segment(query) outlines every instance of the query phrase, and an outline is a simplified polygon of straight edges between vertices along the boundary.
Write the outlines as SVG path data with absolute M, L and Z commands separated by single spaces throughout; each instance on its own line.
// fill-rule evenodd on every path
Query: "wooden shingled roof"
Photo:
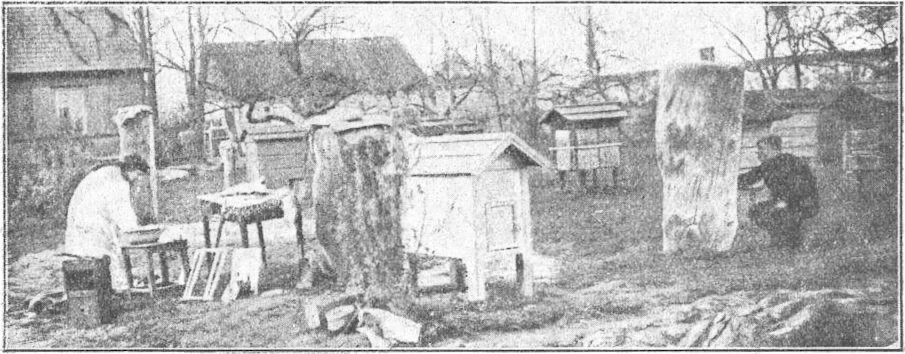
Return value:
M 421 138 L 414 138 L 406 142 L 410 165 L 409 176 L 465 175 L 476 175 L 487 169 L 494 160 L 505 152 L 513 153 L 521 157 L 527 166 L 538 166 L 544 168 L 550 167 L 551 163 L 521 139 L 511 133 L 489 133 L 483 134 L 450 135 Z
M 102 7 L 8 7 L 4 10 L 6 18 L 6 53 L 5 68 L 8 73 L 18 74 L 140 69 L 146 69 L 150 67 L 141 57 L 138 43 L 133 39 L 127 23 L 117 9 Z
M 610 120 L 620 120 L 628 117 L 628 112 L 622 108 L 621 104 L 617 103 L 594 103 L 590 104 L 586 104 L 562 106 L 555 107 L 540 118 L 540 124 L 549 123 L 556 119 L 561 119 L 570 122 L 580 122 Z

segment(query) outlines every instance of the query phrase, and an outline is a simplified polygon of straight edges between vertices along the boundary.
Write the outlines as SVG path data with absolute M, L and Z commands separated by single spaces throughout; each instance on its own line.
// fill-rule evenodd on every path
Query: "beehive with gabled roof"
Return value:
M 560 106 L 554 108 L 541 117 L 540 123 L 550 128 L 554 134 L 555 145 L 549 149 L 554 152 L 557 170 L 561 171 L 561 178 L 565 177 L 564 173 L 568 171 L 591 171 L 600 168 L 612 168 L 615 183 L 617 170 L 621 162 L 621 152 L 622 140 L 620 123 L 629 115 L 620 102 L 599 102 L 587 104 Z
M 549 161 L 512 133 L 458 135 L 421 138 L 413 137 L 406 141 L 409 170 L 404 189 L 402 227 L 406 251 L 462 259 L 466 267 L 467 298 L 480 301 L 485 298 L 486 262 L 489 257 L 512 257 L 518 264 L 523 293 L 530 296 L 533 291 L 531 272 L 533 256 L 530 208 L 529 167 L 549 167 Z

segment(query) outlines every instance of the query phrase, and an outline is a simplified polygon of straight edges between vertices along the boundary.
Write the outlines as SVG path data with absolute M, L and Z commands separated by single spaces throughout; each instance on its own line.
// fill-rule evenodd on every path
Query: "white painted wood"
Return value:
M 527 167 L 536 163 L 510 146 L 504 149 L 495 148 L 494 159 L 485 163 L 473 174 L 446 175 L 442 174 L 418 175 L 408 175 L 404 187 L 402 226 L 403 240 L 407 251 L 461 259 L 466 271 L 465 277 L 466 297 L 473 302 L 486 299 L 487 264 L 490 256 L 505 255 L 515 262 L 515 254 L 522 254 L 525 266 L 520 276 L 531 290 L 525 290 L 525 294 L 533 294 L 533 283 L 530 223 L 530 202 Z M 423 160 L 418 162 L 422 173 L 428 173 Z M 448 162 L 454 157 L 446 156 L 436 160 Z
M 262 168 L 262 163 L 261 163 L 258 151 L 258 145 L 253 142 L 246 142 L 244 146 L 246 155 L 246 165 L 247 181 L 256 181 L 263 177 Z
M 464 258 L 470 252 L 468 248 L 476 237 L 476 231 L 472 216 L 475 211 L 473 185 L 470 176 L 459 176 L 455 177 L 409 177 L 405 184 L 404 191 L 402 225 L 403 240 L 407 252 L 427 254 L 445 257 Z
M 520 200 L 519 209 L 521 222 L 518 232 L 519 233 L 520 251 L 523 260 L 522 265 L 521 274 L 517 274 L 517 278 L 521 280 L 521 289 L 523 296 L 530 297 L 534 296 L 534 264 L 533 233 L 531 215 L 529 172 L 525 170 L 519 171 L 520 187 L 519 194 Z

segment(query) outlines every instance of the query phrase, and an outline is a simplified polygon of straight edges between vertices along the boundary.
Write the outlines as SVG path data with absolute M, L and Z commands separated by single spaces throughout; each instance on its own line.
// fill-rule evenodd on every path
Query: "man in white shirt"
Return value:
M 66 253 L 79 256 L 100 258 L 106 255 L 110 257 L 110 269 L 112 286 L 115 291 L 127 290 L 129 286 L 121 253 L 121 231 L 139 227 L 139 221 L 132 203 L 130 193 L 130 185 L 143 174 L 147 174 L 150 166 L 138 155 L 128 155 L 118 162 L 97 167 L 88 173 L 79 183 L 70 200 L 67 217 L 67 228 L 65 234 L 65 247 Z

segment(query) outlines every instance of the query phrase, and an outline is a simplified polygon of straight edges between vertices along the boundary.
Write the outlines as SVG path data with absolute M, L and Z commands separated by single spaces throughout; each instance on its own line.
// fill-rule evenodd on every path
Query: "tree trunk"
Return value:
M 316 164 L 313 186 L 317 237 L 330 259 L 338 285 L 343 286 L 347 292 L 361 292 L 365 294 L 365 302 L 377 307 L 391 303 L 403 306 L 408 303 L 412 289 L 409 262 L 403 250 L 400 225 L 401 189 L 406 163 L 400 138 L 393 131 L 374 128 L 338 133 L 325 128 L 314 133 L 314 145 Z
M 742 69 L 711 65 L 686 65 L 667 69 L 661 75 L 655 134 L 659 164 L 663 181 L 663 249 L 664 253 L 684 252 L 690 254 L 725 251 L 731 248 L 737 229 L 737 178 L 741 140 L 743 73 Z

